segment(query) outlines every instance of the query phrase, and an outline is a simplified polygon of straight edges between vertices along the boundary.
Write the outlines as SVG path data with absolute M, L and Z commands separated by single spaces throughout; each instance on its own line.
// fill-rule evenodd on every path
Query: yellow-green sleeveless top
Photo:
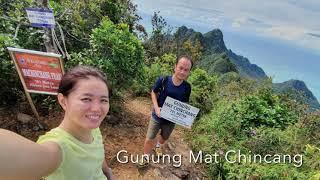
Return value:
M 40 136 L 37 142 L 39 144 L 50 141 L 55 142 L 59 145 L 62 151 L 62 155 L 63 159 L 60 165 L 53 173 L 43 179 L 50 180 L 107 180 L 102 171 L 102 166 L 104 158 L 104 148 L 102 140 L 102 136 L 99 128 L 92 130 L 92 134 L 94 138 L 93 142 L 89 144 L 86 144 L 78 140 L 68 133 L 61 128 L 57 127 L 48 132 L 44 135 Z

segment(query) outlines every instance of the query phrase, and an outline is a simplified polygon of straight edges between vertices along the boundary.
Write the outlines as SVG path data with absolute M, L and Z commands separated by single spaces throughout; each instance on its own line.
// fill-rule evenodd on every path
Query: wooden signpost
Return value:
M 33 112 L 39 120 L 39 115 L 37 111 L 31 98 L 30 93 L 36 93 L 45 94 L 56 95 L 62 75 L 64 74 L 63 61 L 62 63 L 61 55 L 53 53 L 49 53 L 43 52 L 24 49 L 14 48 L 8 47 L 9 52 L 12 59 L 13 60 L 21 81 L 27 98 L 31 106 Z

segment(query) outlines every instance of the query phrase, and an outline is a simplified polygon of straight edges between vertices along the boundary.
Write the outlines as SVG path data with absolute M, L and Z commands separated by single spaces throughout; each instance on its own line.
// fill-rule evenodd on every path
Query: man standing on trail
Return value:
M 147 158 L 157 142 L 155 150 L 157 156 L 162 157 L 162 148 L 164 144 L 169 137 L 175 127 L 175 123 L 169 121 L 165 119 L 160 117 L 161 108 L 164 103 L 167 96 L 183 102 L 188 102 L 191 92 L 191 88 L 190 84 L 186 81 L 193 65 L 191 58 L 187 56 L 180 56 L 176 61 L 174 68 L 174 72 L 172 76 L 163 77 L 159 77 L 152 89 L 151 93 L 151 97 L 153 105 L 153 109 L 150 121 L 149 122 L 146 138 L 144 145 L 144 156 L 140 161 L 138 166 L 143 167 L 148 166 L 149 160 L 145 158 Z M 156 137 L 160 129 L 160 134 L 156 139 Z

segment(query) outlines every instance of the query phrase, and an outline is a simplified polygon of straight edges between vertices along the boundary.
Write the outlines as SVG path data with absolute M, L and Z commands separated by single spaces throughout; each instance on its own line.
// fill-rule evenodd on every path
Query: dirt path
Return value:
M 181 155 L 182 160 L 181 167 L 173 167 L 178 165 L 179 159 L 175 158 L 175 164 L 173 159 L 166 158 L 164 162 L 160 161 L 159 163 L 151 163 L 149 167 L 144 169 L 138 169 L 135 164 L 130 162 L 123 164 L 119 162 L 116 158 L 117 153 L 122 150 L 128 151 L 127 155 L 141 155 L 143 151 L 143 146 L 152 107 L 150 99 L 143 97 L 133 98 L 129 96 L 123 101 L 115 104 L 122 109 L 114 116 L 109 117 L 109 118 L 101 124 L 100 128 L 104 137 L 106 155 L 108 162 L 112 168 L 113 172 L 117 179 L 122 180 L 137 180 L 144 179 L 148 180 L 177 179 L 203 179 L 203 173 L 195 165 L 188 162 L 188 157 L 190 149 L 185 141 L 183 140 L 182 129 L 176 127 L 167 144 L 164 149 L 164 153 L 172 157 L 175 155 Z M 30 110 L 14 109 L 8 109 L 0 108 L 0 127 L 13 131 L 31 140 L 36 141 L 38 137 L 49 130 L 58 126 L 63 117 L 63 113 L 58 111 L 53 110 L 47 114 L 42 114 L 40 121 L 40 123 L 34 119 L 27 122 L 21 122 L 21 120 L 17 120 L 17 114 L 22 113 L 30 114 Z M 27 105 L 23 105 L 23 107 L 28 107 Z
M 120 163 L 116 158 L 117 153 L 122 150 L 128 151 L 123 153 L 122 154 L 121 158 L 128 156 L 133 155 L 133 161 L 135 161 L 137 156 L 142 154 L 143 146 L 152 106 L 151 101 L 147 98 L 137 98 L 133 99 L 129 97 L 123 102 L 123 111 L 120 118 L 113 117 L 101 125 L 106 144 L 106 156 L 110 163 L 114 173 L 117 179 L 194 179 L 203 179 L 203 174 L 200 169 L 193 164 L 189 162 L 189 153 L 190 149 L 182 137 L 182 129 L 176 127 L 164 149 L 164 154 L 169 155 L 158 162 L 152 164 L 147 168 L 139 170 L 134 162 L 133 164 L 129 158 L 129 163 Z M 181 155 L 181 161 L 179 156 L 179 155 Z M 169 160 L 169 156 L 172 158 Z

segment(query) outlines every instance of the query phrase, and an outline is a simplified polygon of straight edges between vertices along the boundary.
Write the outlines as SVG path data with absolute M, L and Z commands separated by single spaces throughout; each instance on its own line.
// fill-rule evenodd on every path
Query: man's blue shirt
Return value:
M 158 79 L 152 88 L 153 92 L 157 94 L 158 94 L 157 102 L 158 102 L 159 107 L 162 107 L 164 103 L 167 96 L 183 102 L 189 102 L 189 99 L 191 91 L 190 86 L 186 81 L 184 81 L 178 86 L 173 85 L 172 76 L 168 76 L 166 82 L 162 83 L 165 77 L 159 77 Z M 156 115 L 155 111 L 153 108 L 152 115 L 153 117 L 157 122 L 162 123 L 173 123 L 165 119 L 161 118 L 160 118 Z

